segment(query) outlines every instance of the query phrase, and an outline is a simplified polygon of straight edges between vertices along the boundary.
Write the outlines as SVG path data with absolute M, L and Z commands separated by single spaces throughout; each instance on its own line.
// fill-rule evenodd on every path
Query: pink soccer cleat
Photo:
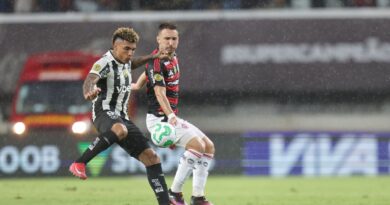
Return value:
M 86 172 L 85 165 L 84 163 L 78 163 L 74 162 L 74 164 L 73 162 L 69 168 L 69 171 L 75 176 L 83 180 L 87 179 L 87 176 L 85 170 Z

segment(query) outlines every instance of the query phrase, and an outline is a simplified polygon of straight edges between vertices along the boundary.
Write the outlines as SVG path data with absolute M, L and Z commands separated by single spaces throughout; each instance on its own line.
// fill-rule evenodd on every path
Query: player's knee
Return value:
M 160 163 L 160 159 L 158 155 L 157 155 L 155 151 L 149 148 L 149 149 L 144 150 L 138 157 L 141 162 L 146 166 L 149 166 Z
M 215 152 L 215 148 L 214 144 L 208 137 L 205 137 L 201 139 L 205 142 L 205 153 L 214 154 Z
M 187 151 L 188 149 L 192 149 L 197 151 L 201 153 L 205 153 L 205 143 L 202 139 L 198 137 L 195 137 L 189 141 L 186 146 Z
M 120 123 L 117 123 L 112 126 L 112 131 L 115 133 L 119 140 L 121 140 L 125 138 L 127 136 L 128 132 L 127 127 Z

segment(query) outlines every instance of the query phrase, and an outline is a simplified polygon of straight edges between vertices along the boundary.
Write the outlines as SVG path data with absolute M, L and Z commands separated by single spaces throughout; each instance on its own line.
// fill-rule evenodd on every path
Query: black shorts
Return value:
M 126 126 L 128 133 L 127 137 L 116 143 L 119 145 L 130 155 L 138 160 L 138 157 L 142 152 L 150 147 L 148 140 L 142 133 L 136 125 L 131 121 L 124 119 L 110 111 L 104 111 L 99 114 L 94 121 L 94 125 L 99 133 L 104 133 L 110 130 L 115 123 L 120 123 Z

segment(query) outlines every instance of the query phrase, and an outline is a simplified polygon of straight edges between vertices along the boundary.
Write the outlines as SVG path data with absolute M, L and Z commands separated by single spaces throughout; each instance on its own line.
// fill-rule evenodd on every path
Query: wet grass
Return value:
M 349 177 L 327 178 L 302 178 L 298 177 L 277 179 L 273 178 L 228 176 L 213 176 L 208 179 L 207 196 L 215 205 L 388 205 L 390 201 L 390 177 Z M 150 188 L 145 176 L 133 177 L 90 178 L 84 182 L 75 178 L 40 178 L 0 179 L 0 204 L 9 205 L 120 205 L 151 205 L 158 204 Z M 191 180 L 188 180 L 185 186 L 184 194 L 189 203 L 191 188 Z M 168 185 L 173 178 L 168 178 Z

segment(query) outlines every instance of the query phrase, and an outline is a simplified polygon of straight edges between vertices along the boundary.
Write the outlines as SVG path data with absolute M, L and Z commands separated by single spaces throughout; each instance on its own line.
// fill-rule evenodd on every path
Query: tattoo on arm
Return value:
M 84 82 L 83 87 L 83 91 L 84 95 L 89 92 L 94 90 L 94 86 L 95 86 L 99 79 L 99 76 L 95 74 L 91 74 L 91 73 L 87 75 L 87 77 Z

